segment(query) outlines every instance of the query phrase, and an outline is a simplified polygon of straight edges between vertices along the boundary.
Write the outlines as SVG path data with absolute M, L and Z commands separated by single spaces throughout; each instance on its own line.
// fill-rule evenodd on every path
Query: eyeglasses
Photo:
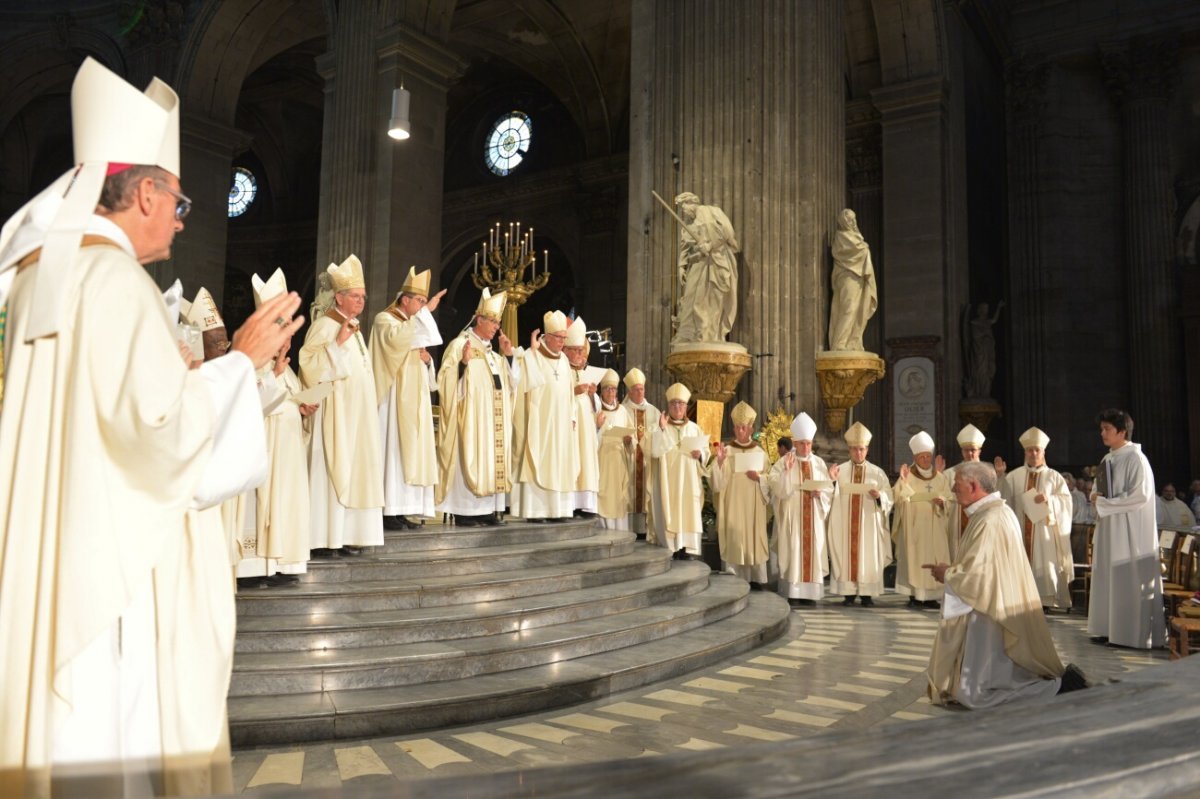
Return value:
M 155 181 L 156 186 L 172 195 L 176 199 L 175 216 L 176 220 L 181 221 L 187 217 L 190 212 L 192 205 L 192 200 L 186 196 L 160 181 Z

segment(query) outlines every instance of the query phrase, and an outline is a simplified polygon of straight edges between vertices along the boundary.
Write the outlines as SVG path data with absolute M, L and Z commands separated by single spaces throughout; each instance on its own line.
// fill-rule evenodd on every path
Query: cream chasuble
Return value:
M 657 427 L 661 411 L 648 402 L 635 403 L 627 396 L 621 405 L 630 412 L 635 432 L 633 439 L 634 449 L 630 491 L 632 506 L 631 514 L 632 528 L 635 532 L 645 534 L 652 544 L 655 540 L 655 531 L 660 524 L 654 520 L 656 511 L 661 518 L 661 493 L 658 489 L 652 457 L 649 451 L 649 435 Z
M 941 497 L 948 507 L 951 496 L 950 485 L 943 473 L 930 472 L 922 475 L 916 465 L 911 465 L 908 480 L 898 479 L 893 489 L 895 505 L 892 521 L 892 535 L 895 542 L 897 570 L 896 591 L 920 601 L 941 600 L 943 593 L 942 587 L 921 564 L 950 562 L 949 533 L 946 508 L 938 508 L 933 499 Z
M 1089 604 L 1088 635 L 1108 637 L 1112 644 L 1138 648 L 1162 647 L 1165 643 L 1162 584 L 1154 503 L 1154 479 L 1152 469 L 1139 444 L 1128 443 L 1104 455 L 1099 468 L 1109 477 L 1107 497 L 1103 493 L 1095 499 L 1095 513 L 1098 519 L 1094 536 L 1092 591 Z
M 304 573 L 310 554 L 310 507 L 306 436 L 299 407 L 291 398 L 303 390 L 299 380 L 289 366 L 276 377 L 273 360 L 259 372 L 260 391 L 274 396 L 264 399 L 264 405 L 271 406 L 265 420 L 269 466 L 267 478 L 256 490 L 253 500 L 253 523 L 243 525 L 241 546 L 243 559 L 238 565 L 237 577 L 269 576 L 277 571 Z
M 880 467 L 865 461 L 861 465 L 848 461 L 839 466 L 838 487 L 831 510 L 828 540 L 831 569 L 830 592 L 846 596 L 880 596 L 883 592 L 883 569 L 892 562 L 892 547 L 888 517 L 893 505 L 892 493 L 886 473 Z M 870 496 L 869 489 L 876 489 L 880 495 L 878 501 Z
M 599 488 L 598 436 L 595 418 L 600 405 L 598 390 L 596 394 L 583 393 L 574 395 L 577 448 L 579 460 L 579 469 L 575 489 L 575 507 L 593 514 L 597 512 L 597 496 Z M 590 383 L 598 385 L 605 371 L 594 367 L 586 366 L 579 369 L 572 368 L 573 387 Z
M 690 554 L 700 555 L 703 530 L 702 513 L 704 494 L 702 481 L 705 471 L 702 460 L 696 460 L 691 453 L 682 450 L 681 445 L 685 439 L 704 436 L 703 431 L 694 422 L 686 421 L 680 425 L 669 421 L 665 430 L 660 429 L 655 417 L 650 438 L 650 454 L 654 460 L 655 484 L 661 495 L 661 522 L 657 517 L 655 534 L 662 537 L 652 542 L 674 552 L 682 548 Z M 702 451 L 702 459 L 708 454 Z
M 605 435 L 608 430 L 624 428 L 629 429 L 635 428 L 633 417 L 627 407 L 619 404 L 609 407 L 602 405 L 600 412 L 604 418 L 598 435 L 599 441 L 598 512 L 603 526 L 609 529 L 632 530 L 630 515 L 633 505 L 632 483 L 634 470 L 633 454 L 634 446 L 632 442 L 627 446 L 620 435 Z
M 0 417 L 0 503 L 7 516 L 0 538 L 0 685 L 0 795 L 47 796 L 51 763 L 64 770 L 105 762 L 127 772 L 117 785 L 148 771 L 161 774 L 167 791 L 194 775 L 193 766 L 220 761 L 224 736 L 224 693 L 209 687 L 228 683 L 228 673 L 219 669 L 187 692 L 172 689 L 171 676 L 184 673 L 178 642 L 190 635 L 216 642 L 214 651 L 232 647 L 232 585 L 223 535 L 204 540 L 202 556 L 183 521 L 194 496 L 211 505 L 256 485 L 266 467 L 261 416 L 250 361 L 236 353 L 192 372 L 184 368 L 161 294 L 134 257 L 126 236 L 107 219 L 92 218 L 110 242 L 86 242 L 75 259 L 57 336 L 24 341 L 37 266 L 34 257 L 13 278 L 4 333 L 5 398 Z M 157 637 L 154 630 L 173 619 L 187 620 L 176 642 Z M 230 790 L 228 782 L 205 772 L 212 792 Z M 199 587 L 195 594 L 173 595 L 181 581 Z
M 722 465 L 714 461 L 710 464 L 710 481 L 717 513 L 717 525 L 720 553 L 725 570 L 751 582 L 762 583 L 767 582 L 767 564 L 769 557 L 767 530 L 767 509 L 769 505 L 769 494 L 766 471 L 761 472 L 759 482 L 752 480 L 744 473 L 734 472 L 735 456 L 740 452 L 763 451 L 756 443 L 740 444 L 734 440 L 726 445 L 726 457 Z
M 828 572 L 828 560 L 826 552 L 826 524 L 832 501 L 833 486 L 825 461 L 815 454 L 804 458 L 796 457 L 792 470 L 786 469 L 786 457 L 777 460 L 767 475 L 768 489 L 775 508 L 775 543 L 780 573 L 777 592 L 787 598 L 819 600 L 824 596 L 823 578 Z
M 1000 484 L 1001 494 L 1016 514 L 1021 528 L 1023 546 L 1044 606 L 1065 609 L 1072 607 L 1069 584 L 1074 577 L 1074 567 L 1070 538 L 1072 522 L 1072 499 L 1065 482 L 1059 473 L 1045 466 L 1033 468 L 1022 466 L 1006 474 Z M 1030 491 L 1046 496 L 1046 503 L 1035 503 Z
M 427 328 L 436 336 L 436 324 L 427 309 L 423 308 L 412 318 L 405 316 L 395 304 L 375 317 L 370 342 L 384 460 L 384 515 L 415 515 L 430 516 L 434 514 L 433 488 L 438 481 L 437 457 L 433 423 L 431 393 L 437 387 L 432 359 L 428 365 L 421 360 L 421 348 L 412 346 L 418 331 Z
M 312 322 L 299 356 L 301 380 L 306 389 L 328 381 L 333 383 L 333 390 L 321 403 L 319 425 L 328 477 L 339 503 L 346 508 L 359 509 L 383 508 L 381 465 L 382 461 L 377 422 L 377 396 L 369 354 L 360 331 L 356 331 L 340 347 L 335 341 L 343 320 L 334 308 L 325 314 Z
M 961 552 L 945 574 L 945 602 L 928 669 L 930 699 L 938 705 L 952 700 L 971 708 L 988 707 L 1016 699 L 1049 699 L 1057 693 L 1063 669 L 1042 611 L 1038 589 L 1022 555 L 1021 531 L 1011 510 L 995 492 L 967 508 L 970 518 L 962 540 Z
M 571 516 L 574 510 L 574 493 L 580 469 L 580 456 L 575 428 L 574 375 L 565 355 L 552 356 L 542 345 L 536 350 L 524 350 L 520 357 L 522 365 L 517 387 L 517 409 L 514 416 L 514 450 L 517 461 L 510 513 L 521 518 L 558 518 Z
M 512 478 L 512 415 L 515 373 L 507 360 L 469 329 L 450 341 L 444 351 L 438 377 L 441 432 L 438 445 L 440 476 L 435 498 L 440 512 L 473 516 L 504 511 Z M 465 364 L 462 360 L 464 345 L 470 341 L 470 359 Z

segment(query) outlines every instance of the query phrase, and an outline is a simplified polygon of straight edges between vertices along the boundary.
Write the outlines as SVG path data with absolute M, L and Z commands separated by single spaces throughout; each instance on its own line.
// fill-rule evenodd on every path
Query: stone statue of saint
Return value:
M 829 327 L 829 350 L 834 351 L 863 351 L 863 331 L 877 308 L 877 289 L 869 247 L 858 229 L 855 212 L 844 208 L 838 216 L 837 228 L 831 247 L 833 260 L 832 287 L 833 291 Z
M 980 303 L 976 308 L 975 317 L 969 317 L 970 305 L 965 306 L 963 313 L 963 333 L 964 343 L 968 345 L 966 351 L 966 368 L 965 389 L 968 398 L 990 398 L 991 389 L 996 370 L 996 349 L 993 327 L 999 317 L 1005 302 L 1001 301 L 997 306 L 994 315 L 989 316 L 989 307 L 987 303 Z
M 737 254 L 740 248 L 730 221 L 719 207 L 701 204 L 695 193 L 683 192 L 674 199 L 683 224 L 680 228 L 678 269 L 681 288 L 676 330 L 672 344 L 700 342 L 724 342 L 735 320 L 737 311 Z

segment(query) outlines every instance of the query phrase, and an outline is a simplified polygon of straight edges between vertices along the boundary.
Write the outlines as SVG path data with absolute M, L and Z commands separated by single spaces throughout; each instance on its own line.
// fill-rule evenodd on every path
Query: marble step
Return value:
M 526 568 L 510 571 L 474 574 L 468 579 L 461 576 L 417 577 L 401 580 L 302 582 L 294 586 L 276 589 L 239 591 L 237 598 L 239 625 L 248 617 L 373 612 L 488 602 L 536 596 L 639 579 L 667 572 L 672 566 L 671 554 L 665 549 L 641 543 L 633 547 L 630 553 L 604 559 Z
M 237 652 L 267 652 L 344 649 L 503 634 L 620 613 L 643 607 L 666 604 L 707 589 L 711 570 L 700 562 L 678 562 L 667 572 L 635 580 L 498 601 L 381 611 L 244 617 L 238 622 Z
M 507 717 L 586 701 L 680 675 L 728 658 L 777 638 L 787 630 L 790 609 L 786 601 L 771 593 L 751 592 L 744 611 L 692 630 L 615 650 L 500 673 L 429 683 L 368 689 L 316 691 L 286 695 L 232 697 L 229 702 L 231 736 L 234 745 L 243 746 L 398 734 Z M 735 582 L 735 577 L 713 577 L 712 586 Z
M 631 532 L 605 530 L 595 526 L 587 538 L 507 544 L 470 549 L 445 550 L 432 552 L 367 553 L 362 556 L 310 561 L 306 575 L 301 578 L 302 583 L 342 582 L 357 583 L 366 581 L 397 580 L 443 576 L 466 576 L 489 572 L 500 572 L 542 566 L 607 559 L 627 554 L 633 550 L 637 537 Z
M 376 688 L 456 680 L 486 674 L 560 662 L 670 636 L 740 613 L 746 606 L 749 588 L 746 582 L 732 577 L 714 577 L 705 591 L 667 603 L 611 615 L 504 634 L 456 640 L 296 652 L 256 652 L 235 654 L 229 696 L 267 695 Z
M 500 545 L 574 540 L 590 537 L 599 527 L 594 519 L 576 519 L 563 523 L 538 524 L 511 519 L 504 526 L 492 527 L 464 527 L 429 523 L 415 530 L 385 531 L 385 545 L 374 550 L 376 554 L 407 552 L 424 552 L 461 549 L 476 550 L 480 548 Z

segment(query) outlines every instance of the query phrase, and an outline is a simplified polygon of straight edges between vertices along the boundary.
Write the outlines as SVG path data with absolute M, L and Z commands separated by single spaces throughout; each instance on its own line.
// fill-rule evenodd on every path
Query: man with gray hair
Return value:
M 935 705 L 956 702 L 968 708 L 990 707 L 1013 700 L 1045 701 L 1059 692 L 1087 687 L 1082 675 L 1073 665 L 1065 670 L 1058 656 L 1042 611 L 1038 588 L 1024 556 L 1021 531 L 1016 516 L 998 494 L 995 467 L 981 462 L 966 462 L 956 469 L 953 487 L 955 498 L 969 519 L 954 563 L 925 563 L 935 580 L 946 585 L 941 619 L 928 667 L 930 699 Z

